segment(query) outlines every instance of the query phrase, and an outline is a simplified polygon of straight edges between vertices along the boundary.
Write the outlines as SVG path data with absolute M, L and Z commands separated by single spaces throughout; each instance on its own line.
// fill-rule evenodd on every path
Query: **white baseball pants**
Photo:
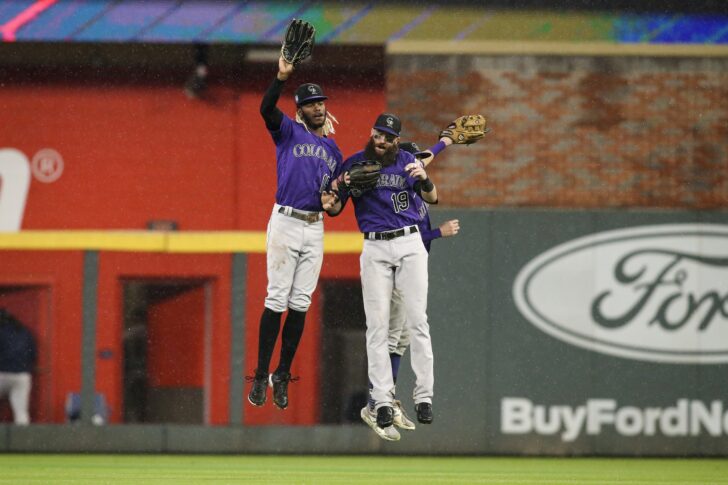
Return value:
M 8 395 L 14 418 L 15 425 L 26 425 L 30 424 L 29 404 L 32 381 L 32 377 L 30 373 L 20 373 L 0 372 L 0 397 Z
M 432 401 L 434 382 L 432 348 L 426 311 L 428 284 L 428 254 L 418 232 L 387 241 L 365 240 L 360 260 L 362 288 L 367 328 L 366 337 L 369 379 L 373 386 L 372 393 L 376 409 L 384 405 L 393 406 L 394 386 L 388 344 L 392 293 L 395 288 L 400 292 L 403 300 L 407 328 L 410 334 L 411 364 L 416 380 L 413 395 L 415 403 Z
M 390 308 L 390 319 L 388 341 L 389 354 L 396 354 L 400 356 L 404 355 L 409 344 L 409 332 L 406 326 L 406 316 L 403 298 L 400 292 L 395 288 L 392 293 Z
M 301 312 L 306 312 L 311 304 L 311 297 L 316 287 L 323 260 L 323 240 L 324 228 L 323 221 L 309 223 L 277 212 L 281 206 L 275 203 L 267 231 L 267 273 L 268 283 L 265 307 L 276 312 L 282 313 L 288 308 Z

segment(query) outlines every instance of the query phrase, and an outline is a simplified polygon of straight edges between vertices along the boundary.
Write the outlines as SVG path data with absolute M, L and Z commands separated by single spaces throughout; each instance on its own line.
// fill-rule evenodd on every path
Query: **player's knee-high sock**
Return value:
M 289 308 L 287 316 L 283 327 L 281 353 L 280 361 L 276 373 L 290 372 L 290 368 L 302 335 L 304 327 L 306 312 L 301 312 L 293 310 Z
M 282 314 L 269 309 L 265 308 L 261 317 L 259 332 L 258 362 L 257 373 L 269 373 L 269 366 L 273 351 L 280 329 L 280 322 Z
M 399 354 L 394 353 L 390 353 L 390 359 L 391 363 L 393 380 L 394 384 L 396 384 L 401 357 Z

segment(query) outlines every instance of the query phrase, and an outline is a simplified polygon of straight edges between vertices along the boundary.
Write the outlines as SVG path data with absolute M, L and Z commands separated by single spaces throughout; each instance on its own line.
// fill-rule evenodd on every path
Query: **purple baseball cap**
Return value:
M 301 85 L 296 89 L 294 99 L 297 106 L 299 106 L 316 101 L 329 99 L 324 94 L 322 89 L 319 85 L 311 83 L 306 83 Z
M 373 128 L 383 132 L 388 133 L 398 137 L 400 136 L 401 126 L 401 121 L 396 115 L 384 113 L 377 117 Z

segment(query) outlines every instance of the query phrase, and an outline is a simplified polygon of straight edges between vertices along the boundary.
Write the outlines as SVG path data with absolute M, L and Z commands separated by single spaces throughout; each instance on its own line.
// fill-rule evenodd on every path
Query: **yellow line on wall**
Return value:
M 219 232 L 168 232 L 168 238 L 167 251 L 174 253 L 230 253 L 234 252 L 251 253 L 266 253 L 266 233 L 261 231 L 221 231 Z
M 266 233 L 262 231 L 195 231 L 173 232 L 149 231 L 88 231 L 84 230 L 54 231 L 40 231 L 0 232 L 0 250 L 80 250 L 185 253 L 266 253 Z M 362 235 L 357 232 L 347 232 L 334 231 L 325 233 L 323 250 L 327 253 L 360 253 L 363 243 Z
M 14 233 L 0 233 L 0 249 L 31 250 L 94 250 L 127 251 L 164 252 L 166 247 L 165 234 L 161 232 L 139 231 L 46 231 L 22 231 Z
M 390 42 L 385 46 L 388 55 L 480 55 L 519 55 L 598 56 L 695 57 L 728 57 L 728 45 L 706 44 L 659 44 L 637 43 L 585 42 L 512 41 L 439 41 L 417 40 L 399 40 Z
M 326 232 L 324 236 L 324 252 L 329 254 L 334 253 L 353 253 L 360 254 L 363 247 L 363 237 L 361 233 L 357 232 L 332 232 Z

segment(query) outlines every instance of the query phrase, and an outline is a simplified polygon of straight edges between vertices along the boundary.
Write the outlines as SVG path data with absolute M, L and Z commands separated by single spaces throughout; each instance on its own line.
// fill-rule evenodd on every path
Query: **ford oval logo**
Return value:
M 570 241 L 555 247 L 533 259 L 518 274 L 512 291 L 519 311 L 535 326 L 554 337 L 583 348 L 619 357 L 658 362 L 697 364 L 728 363 L 728 225 L 700 224 L 675 224 L 636 227 L 598 233 Z

